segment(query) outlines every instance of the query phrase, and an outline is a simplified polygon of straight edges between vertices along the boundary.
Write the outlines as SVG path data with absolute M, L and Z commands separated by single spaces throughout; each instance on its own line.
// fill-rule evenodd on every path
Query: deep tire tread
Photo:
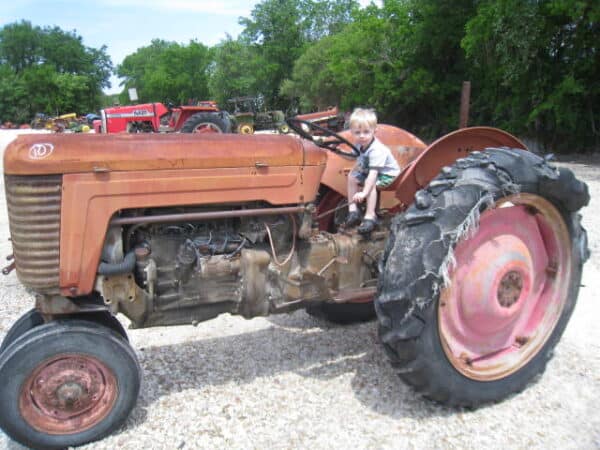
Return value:
M 450 406 L 473 407 L 492 401 L 496 401 L 521 390 L 542 372 L 569 318 L 575 303 L 581 275 L 581 267 L 588 255 L 586 236 L 576 211 L 589 202 L 587 186 L 575 178 L 569 169 L 556 169 L 536 155 L 519 149 L 497 148 L 471 154 L 442 169 L 441 173 L 427 187 L 418 193 L 412 206 L 394 219 L 389 239 L 381 262 L 378 294 L 375 305 L 380 325 L 380 338 L 391 363 L 402 379 L 428 398 Z M 563 315 L 545 346 L 524 368 L 505 378 L 491 382 L 478 382 L 462 376 L 450 364 L 444 354 L 437 333 L 437 298 L 443 285 L 440 269 L 460 237 L 459 228 L 468 221 L 475 208 L 480 214 L 500 198 L 519 192 L 529 192 L 546 198 L 562 213 L 573 240 L 573 269 L 569 298 Z M 415 318 L 423 322 L 423 330 L 415 325 Z M 432 348 L 437 346 L 438 353 L 432 355 Z
M 193 133 L 196 127 L 200 123 L 212 123 L 218 126 L 223 133 L 231 133 L 232 129 L 232 125 L 231 120 L 224 115 L 224 113 L 199 112 L 190 116 L 183 124 L 180 131 L 182 133 Z

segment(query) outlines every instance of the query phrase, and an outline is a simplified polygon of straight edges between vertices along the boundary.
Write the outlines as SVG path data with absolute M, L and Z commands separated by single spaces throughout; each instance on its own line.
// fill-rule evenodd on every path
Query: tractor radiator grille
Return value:
M 23 176 L 5 175 L 5 186 L 11 238 L 18 278 L 26 286 L 38 292 L 48 294 L 57 293 L 59 286 L 59 238 L 60 228 L 62 176 Z

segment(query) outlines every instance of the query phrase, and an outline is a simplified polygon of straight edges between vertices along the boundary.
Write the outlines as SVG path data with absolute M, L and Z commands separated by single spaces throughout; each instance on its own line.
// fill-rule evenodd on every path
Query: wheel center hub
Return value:
M 497 293 L 497 298 L 500 305 L 505 308 L 508 308 L 515 304 L 519 298 L 523 288 L 523 279 L 522 274 L 516 271 L 510 271 L 504 275 L 500 282 Z
M 59 387 L 56 393 L 60 403 L 66 406 L 72 406 L 75 402 L 81 398 L 84 393 L 84 391 L 81 385 L 77 383 L 73 382 L 67 382 Z

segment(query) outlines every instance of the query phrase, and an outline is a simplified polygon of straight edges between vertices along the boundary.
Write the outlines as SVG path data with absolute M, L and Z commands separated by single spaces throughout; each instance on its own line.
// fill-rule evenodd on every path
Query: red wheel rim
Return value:
M 505 377 L 519 370 L 537 354 L 551 335 L 563 311 L 567 299 L 571 267 L 569 232 L 562 217 L 555 207 L 543 198 L 529 194 L 521 194 L 501 200 L 495 208 L 482 213 L 478 230 L 473 236 L 458 243 L 454 251 L 455 263 L 449 275 L 448 284 L 440 293 L 438 316 L 439 331 L 445 353 L 452 365 L 461 373 L 471 379 L 489 381 Z
M 118 385 L 113 372 L 101 361 L 89 355 L 64 354 L 47 360 L 38 365 L 22 386 L 19 398 L 19 407 L 22 417 L 36 430 L 49 434 L 70 434 L 84 431 L 94 426 L 103 420 L 113 408 L 118 394 Z
M 194 127 L 193 133 L 222 133 L 222 131 L 220 127 L 215 124 L 211 122 L 206 122 L 198 124 L 195 128 Z

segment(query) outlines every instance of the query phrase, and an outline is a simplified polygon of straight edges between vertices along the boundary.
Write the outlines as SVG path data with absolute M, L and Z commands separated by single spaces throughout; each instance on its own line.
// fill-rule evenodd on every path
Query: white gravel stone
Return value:
M 600 319 L 600 303 L 597 298 L 600 287 L 600 158 L 564 163 L 589 185 L 592 197 L 591 205 L 583 210 L 584 224 L 588 231 L 592 256 L 585 268 L 577 307 L 544 375 L 523 392 L 502 402 L 472 411 L 447 409 L 421 398 L 395 375 L 378 343 L 375 323 L 346 327 L 331 325 L 313 318 L 302 311 L 288 315 L 248 320 L 226 314 L 194 327 L 190 326 L 131 330 L 129 334 L 143 370 L 143 383 L 139 401 L 125 425 L 103 440 L 81 447 L 87 449 L 368 449 L 600 449 Z M 23 289 L 13 273 L 0 277 L 0 340 L 15 320 L 33 305 L 32 296 Z M 0 257 L 11 253 L 4 195 L 0 192 Z M 24 449 L 0 432 L 0 449 Z M 0 135 L 0 150 L 12 139 L 12 133 L 2 131 Z

